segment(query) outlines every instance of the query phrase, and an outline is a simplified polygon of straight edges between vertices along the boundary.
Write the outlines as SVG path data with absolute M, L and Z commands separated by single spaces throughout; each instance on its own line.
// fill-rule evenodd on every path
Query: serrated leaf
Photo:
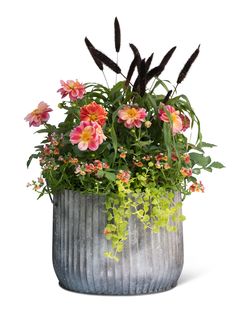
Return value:
M 218 162 L 214 162 L 209 166 L 211 167 L 220 169 L 225 167 L 222 163 Z

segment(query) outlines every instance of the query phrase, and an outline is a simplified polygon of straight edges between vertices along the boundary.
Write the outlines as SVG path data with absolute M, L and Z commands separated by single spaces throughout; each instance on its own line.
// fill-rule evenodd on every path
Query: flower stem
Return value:
M 109 89 L 109 85 L 105 74 L 103 70 L 102 71 L 103 75 L 107 86 Z

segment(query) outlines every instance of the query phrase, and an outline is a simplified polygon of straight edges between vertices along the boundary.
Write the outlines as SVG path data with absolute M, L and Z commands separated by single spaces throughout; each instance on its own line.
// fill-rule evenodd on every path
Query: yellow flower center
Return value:
M 98 119 L 97 114 L 93 113 L 94 114 L 89 114 L 90 121 L 97 121 L 97 117 Z
M 81 140 L 84 142 L 88 142 L 90 140 L 91 136 L 91 131 L 92 130 L 88 129 L 85 128 L 81 134 Z
M 129 114 L 129 118 L 135 118 L 137 115 L 137 110 L 134 108 L 129 108 L 127 111 L 128 116 Z
M 40 110 L 38 109 L 34 109 L 36 110 L 33 110 L 32 114 L 35 115 L 40 114 Z

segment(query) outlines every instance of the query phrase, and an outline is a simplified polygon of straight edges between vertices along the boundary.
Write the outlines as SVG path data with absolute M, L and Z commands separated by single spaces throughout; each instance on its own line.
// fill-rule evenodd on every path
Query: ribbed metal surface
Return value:
M 103 256 L 104 252 L 110 247 L 110 242 L 105 239 L 103 233 L 106 223 L 106 215 L 104 211 L 104 205 L 105 197 L 93 195 L 82 195 L 78 192 L 66 190 L 54 196 L 53 227 L 53 265 L 61 286 L 70 290 L 84 293 L 114 295 L 131 295 L 138 294 L 153 293 L 167 290 L 175 286 L 182 270 L 183 264 L 183 240 L 182 223 L 180 223 L 177 232 L 169 232 L 162 230 L 158 233 L 154 234 L 149 230 L 144 230 L 142 225 L 133 215 L 130 219 L 129 228 L 129 237 L 118 263 Z M 180 201 L 180 194 L 176 194 L 175 201 Z

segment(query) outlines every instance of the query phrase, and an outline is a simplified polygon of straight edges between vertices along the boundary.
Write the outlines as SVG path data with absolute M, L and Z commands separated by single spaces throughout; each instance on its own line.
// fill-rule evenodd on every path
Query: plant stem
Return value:
M 171 99 L 177 91 L 178 84 L 175 85 L 177 86 L 175 86 L 171 96 Z
M 119 58 L 118 57 L 118 51 L 117 53 L 117 57 L 116 64 L 118 65 Z M 118 76 L 116 72 L 116 76 L 115 85 L 117 82 L 117 76 Z
M 152 90 L 155 84 L 156 78 L 154 78 L 150 88 L 151 93 L 154 91 Z
M 107 86 L 109 89 L 109 85 L 107 79 L 103 70 L 102 71 L 103 75 Z

